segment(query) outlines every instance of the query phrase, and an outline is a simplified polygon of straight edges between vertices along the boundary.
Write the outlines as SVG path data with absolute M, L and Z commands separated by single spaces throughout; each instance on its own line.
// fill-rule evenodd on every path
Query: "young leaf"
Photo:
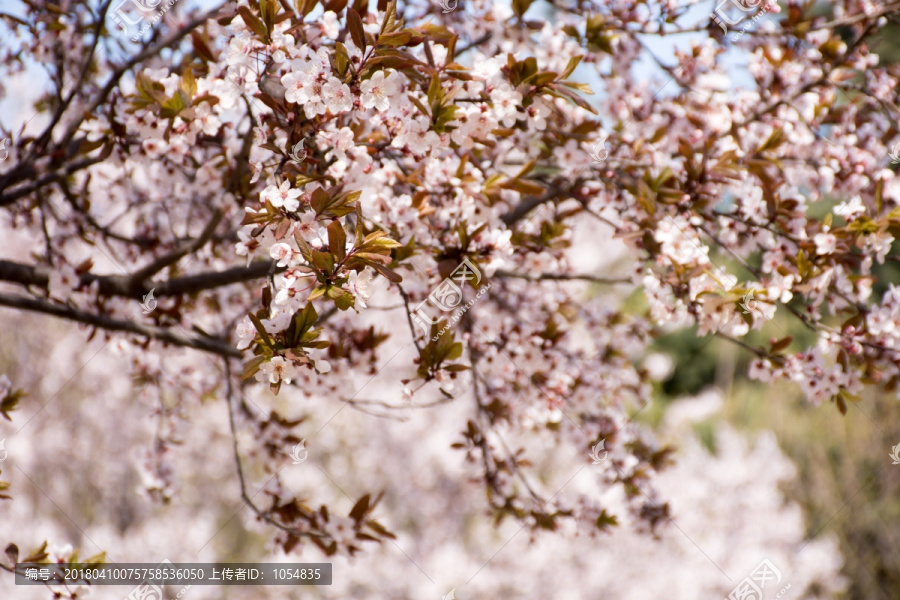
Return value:
M 352 39 L 357 48 L 364 54 L 366 50 L 366 40 L 362 20 L 359 14 L 353 7 L 347 9 L 347 25 Z
M 327 228 L 328 234 L 329 250 L 339 262 L 344 260 L 346 253 L 346 233 L 342 225 L 339 221 L 335 220 Z

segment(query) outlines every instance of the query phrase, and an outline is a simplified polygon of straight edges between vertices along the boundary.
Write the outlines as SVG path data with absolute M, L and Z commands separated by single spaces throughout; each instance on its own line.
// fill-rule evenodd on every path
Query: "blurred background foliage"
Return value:
M 730 423 L 750 435 L 768 429 L 774 432 L 782 449 L 796 465 L 798 480 L 784 494 L 804 507 L 808 540 L 830 530 L 838 536 L 845 563 L 843 573 L 852 582 L 842 600 L 897 600 L 900 593 L 900 465 L 893 465 L 890 455 L 893 446 L 900 444 L 900 401 L 896 395 L 869 389 L 857 403 L 850 403 L 847 414 L 842 416 L 833 403 L 809 404 L 796 384 L 766 384 L 747 378 L 752 353 L 712 334 L 698 338 L 694 328 L 669 333 L 658 339 L 653 348 L 671 357 L 673 373 L 657 387 L 655 399 L 638 415 L 639 420 L 658 427 L 667 408 L 680 397 L 694 396 L 710 386 L 721 389 L 726 402 L 721 415 Z M 781 310 L 774 320 L 750 336 L 756 346 L 762 346 L 771 338 L 795 337 L 791 349 L 799 352 L 815 340 L 807 329 L 794 317 L 786 318 Z M 710 451 L 715 452 L 714 427 L 701 423 L 696 430 Z M 890 263 L 881 269 L 884 282 L 900 282 L 900 268 Z M 873 293 L 880 296 L 886 283 L 876 285 Z M 727 261 L 715 259 L 716 264 L 725 265 Z

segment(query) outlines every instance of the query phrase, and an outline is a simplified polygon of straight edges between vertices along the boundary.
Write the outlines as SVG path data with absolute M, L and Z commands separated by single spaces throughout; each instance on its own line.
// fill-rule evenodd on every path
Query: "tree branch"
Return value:
M 530 281 L 555 280 L 564 281 L 587 281 L 602 284 L 627 284 L 633 281 L 629 278 L 625 277 L 619 278 L 606 278 L 583 274 L 568 274 L 542 273 L 534 275 L 519 273 L 503 270 L 499 270 L 495 272 L 495 276 L 503 278 L 513 278 L 522 279 Z
M 176 262 L 188 254 L 195 252 L 204 246 L 212 236 L 216 228 L 223 218 L 224 214 L 221 210 L 216 209 L 212 217 L 205 227 L 200 236 L 195 239 L 183 244 L 171 252 L 154 260 L 149 264 L 135 272 L 131 277 L 138 282 L 145 281 L 166 267 Z
M 211 337 L 192 336 L 180 331 L 158 327 L 141 325 L 130 321 L 115 319 L 107 316 L 94 314 L 72 307 L 55 304 L 45 300 L 10 294 L 0 293 L 0 305 L 49 315 L 82 323 L 110 331 L 121 331 L 131 333 L 178 346 L 196 349 L 226 357 L 242 358 L 241 352 L 223 340 Z
M 272 261 L 257 261 L 245 267 L 235 267 L 221 271 L 213 271 L 185 276 L 161 282 L 138 281 L 127 275 L 100 275 L 89 273 L 81 275 L 79 287 L 86 287 L 98 281 L 99 293 L 104 296 L 118 296 L 135 298 L 148 292 L 152 288 L 156 297 L 171 296 L 196 293 L 202 291 L 239 283 L 265 278 L 273 267 Z M 33 266 L 0 259 L 0 280 L 27 286 L 34 286 L 47 289 L 51 270 L 45 266 Z M 284 268 L 274 267 L 274 273 L 281 272 Z

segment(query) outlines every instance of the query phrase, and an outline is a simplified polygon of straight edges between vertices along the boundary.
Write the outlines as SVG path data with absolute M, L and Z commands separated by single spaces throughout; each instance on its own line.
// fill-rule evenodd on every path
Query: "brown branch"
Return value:
M 265 278 L 273 268 L 273 261 L 257 261 L 245 267 L 235 267 L 221 271 L 210 271 L 159 282 L 138 281 L 127 275 L 99 275 L 88 273 L 81 275 L 78 287 L 87 287 L 97 281 L 99 294 L 105 296 L 139 297 L 153 289 L 156 297 L 191 294 L 206 290 Z M 33 266 L 0 259 L 0 280 L 25 286 L 35 286 L 47 290 L 51 270 L 45 266 Z M 275 274 L 285 268 L 274 267 Z
M 265 278 L 271 273 L 276 274 L 285 270 L 285 268 L 275 266 L 273 261 L 256 261 L 245 267 L 235 267 L 221 271 L 213 271 L 186 276 L 159 283 L 154 283 L 156 296 L 170 296 L 195 293 L 206 290 L 233 284 L 246 282 Z
M 602 284 L 627 284 L 633 281 L 629 278 L 625 277 L 619 278 L 606 278 L 583 274 L 565 274 L 543 273 L 532 275 L 502 270 L 495 271 L 495 276 L 503 278 L 513 278 L 522 279 L 530 281 L 555 280 L 562 281 L 587 281 Z
M 140 325 L 131 321 L 115 319 L 104 315 L 99 315 L 71 307 L 52 303 L 45 300 L 10 294 L 0 293 L 0 306 L 2 306 L 46 314 L 60 318 L 82 323 L 106 330 L 126 332 L 182 347 L 191 348 L 219 355 L 224 357 L 241 358 L 241 352 L 223 340 L 217 338 L 188 335 L 182 331 L 153 326 Z
M 233 451 L 240 488 L 241 498 L 257 517 L 269 524 L 289 534 L 300 538 L 305 537 L 312 537 L 327 538 L 324 534 L 312 531 L 303 531 L 298 528 L 292 528 L 271 517 L 269 512 L 264 511 L 257 506 L 248 492 L 243 465 L 238 444 L 238 433 L 234 414 L 233 387 L 231 370 L 227 358 L 225 362 L 226 390 L 230 429 L 233 443 Z
M 200 235 L 195 239 L 183 244 L 171 252 L 154 260 L 149 264 L 135 272 L 131 277 L 136 281 L 141 282 L 145 281 L 166 267 L 176 262 L 186 255 L 197 251 L 205 245 L 207 241 L 211 238 L 216 228 L 223 218 L 224 214 L 221 210 L 215 209 L 212 217 Z
M 406 316 L 412 339 L 413 342 L 416 347 L 419 354 L 421 356 L 423 350 L 417 337 L 417 334 L 411 316 L 412 312 L 410 306 L 409 296 L 399 283 L 396 286 L 403 300 L 404 306 L 406 310 Z
M 512 209 L 500 216 L 501 220 L 509 227 L 513 225 L 524 217 L 535 208 L 543 204 L 556 198 L 560 195 L 558 190 L 551 190 L 541 196 L 531 196 L 524 199 Z
M 69 164 L 62 168 L 41 177 L 31 184 L 18 188 L 7 194 L 0 196 L 0 206 L 10 204 L 22 197 L 32 193 L 43 187 L 57 181 L 63 180 L 72 174 L 85 168 L 106 160 L 106 157 L 101 155 L 94 157 L 82 159 Z M 36 175 L 31 164 L 29 162 L 29 168 L 27 173 L 21 178 L 12 182 L 14 183 Z M 0 181 L 0 191 L 5 190 L 7 185 L 6 181 Z

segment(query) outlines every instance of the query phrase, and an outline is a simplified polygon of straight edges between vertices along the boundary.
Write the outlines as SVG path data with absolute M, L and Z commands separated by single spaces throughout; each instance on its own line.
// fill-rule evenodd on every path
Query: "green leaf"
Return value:
M 165 101 L 161 106 L 160 116 L 163 118 L 173 118 L 179 114 L 184 109 L 190 106 L 190 100 L 182 89 L 178 89 L 172 98 Z
M 339 221 L 335 220 L 327 227 L 328 235 L 329 250 L 336 258 L 340 262 L 344 260 L 346 253 L 346 233 L 342 225 Z
M 385 277 L 390 281 L 396 283 L 403 281 L 402 276 L 385 266 L 376 262 L 369 262 L 368 264 L 379 273 Z
M 321 215 L 331 199 L 328 193 L 321 187 L 314 190 L 311 195 L 310 204 L 315 211 L 317 215 Z
M 403 30 L 390 33 L 381 34 L 378 39 L 378 44 L 381 46 L 398 47 L 409 43 L 413 36 L 413 32 L 410 30 Z
M 354 519 L 355 521 L 360 522 L 368 510 L 370 501 L 370 495 L 365 493 L 356 503 L 349 513 L 350 518 Z
M 151 103 L 155 102 L 160 105 L 166 102 L 167 97 L 164 92 L 165 88 L 161 83 L 151 80 L 147 75 L 142 72 L 138 72 L 135 79 L 135 85 L 138 92 L 147 102 Z
M 390 265 L 393 261 L 389 255 L 367 252 L 354 252 L 353 257 L 355 259 L 361 260 L 367 263 L 376 263 L 386 266 Z
M 432 113 L 436 112 L 437 107 L 441 104 L 443 97 L 441 84 L 439 74 L 433 73 L 427 93 L 427 98 L 430 106 L 432 107 Z
M 9 393 L 0 402 L 0 412 L 7 420 L 12 421 L 9 413 L 15 410 L 18 406 L 19 401 L 26 393 L 22 390 L 17 390 Z
M 328 252 L 324 252 L 313 249 L 311 251 L 311 257 L 313 266 L 326 275 L 326 277 L 330 277 L 334 272 L 335 261 L 334 260 L 334 256 Z
M 40 562 L 45 562 L 48 556 L 47 549 L 48 544 L 45 540 L 42 545 L 36 550 L 31 552 L 28 557 L 24 558 L 21 562 L 27 563 Z
M 352 39 L 357 48 L 364 54 L 366 49 L 366 40 L 362 20 L 358 12 L 351 7 L 347 11 L 347 25 Z
M 268 41 L 268 35 L 267 30 L 263 22 L 246 6 L 238 6 L 238 12 L 245 23 L 252 31 L 265 40 Z
M 295 0 L 295 5 L 297 9 L 297 12 L 301 14 L 304 18 L 310 14 L 315 8 L 318 3 L 318 0 Z
M 334 61 L 336 72 L 342 77 L 346 75 L 350 62 L 348 52 L 344 44 L 337 42 L 335 46 Z
M 190 67 L 187 67 L 182 75 L 181 88 L 186 93 L 188 100 L 192 99 L 198 90 L 198 86 L 196 80 Z
M 271 348 L 275 347 L 268 333 L 258 317 L 254 313 L 249 313 L 248 316 L 256 329 L 264 343 Z
M 81 564 L 92 565 L 98 564 L 102 564 L 106 562 L 106 552 L 102 552 L 98 554 L 88 558 L 84 560 Z
M 589 85 L 584 83 L 580 83 L 568 81 L 562 81 L 561 84 L 565 86 L 582 92 L 589 95 L 593 95 L 594 93 Z
M 420 111 L 424 115 L 430 118 L 431 116 L 427 108 L 413 95 L 409 94 L 408 97 L 413 103 Z
M 310 203 L 318 216 L 322 215 L 336 217 L 342 217 L 355 211 L 355 202 L 361 194 L 361 190 L 341 193 L 333 197 L 326 191 L 322 188 L 318 188 L 312 194 Z
M 321 297 L 325 295 L 328 286 L 318 286 L 313 290 L 307 298 L 307 302 L 310 302 Z
M 539 87 L 556 81 L 559 77 L 558 73 L 547 71 L 542 72 L 538 72 L 530 76 L 523 81 L 523 83 L 532 85 Z M 581 86 L 585 84 L 577 84 Z
M 267 356 L 263 355 L 259 355 L 252 358 L 245 363 L 242 376 L 242 380 L 247 380 L 253 377 L 259 370 L 262 364 L 268 360 Z
M 309 301 L 303 309 L 299 310 L 293 315 L 290 327 L 287 332 L 288 345 L 293 348 L 297 346 L 310 329 L 316 322 L 318 318 L 317 313 L 313 304 Z
M 387 233 L 379 230 L 367 236 L 359 248 L 362 251 L 378 253 L 383 252 L 388 252 L 392 249 L 402 247 L 400 243 L 387 236 Z
M 560 79 L 567 79 L 577 67 L 580 63 L 583 58 L 583 55 L 579 55 L 570 58 L 567 65 L 563 71 L 560 75 Z
M 338 14 L 348 5 L 348 0 L 329 0 L 324 6 L 325 12 L 330 11 Z
M 378 534 L 378 535 L 392 539 L 396 539 L 396 536 L 383 527 L 381 524 L 373 520 L 369 520 L 371 521 L 367 521 L 366 525 Z
M 445 356 L 445 360 L 453 360 L 457 359 L 461 357 L 463 352 L 463 343 L 457 342 L 450 346 Z
M 617 516 L 607 513 L 606 509 L 604 509 L 598 517 L 596 523 L 597 528 L 603 530 L 607 529 L 612 526 L 617 526 L 618 524 Z
M 516 15 L 521 19 L 522 17 L 532 4 L 533 0 L 512 0 L 512 7 Z
M 267 31 L 274 31 L 275 17 L 276 17 L 279 9 L 279 4 L 277 0 L 260 0 L 259 3 L 261 16 Z
M 394 31 L 403 25 L 397 20 L 396 5 L 396 0 L 391 0 L 385 8 L 384 13 L 385 15 L 380 32 L 382 35 Z

